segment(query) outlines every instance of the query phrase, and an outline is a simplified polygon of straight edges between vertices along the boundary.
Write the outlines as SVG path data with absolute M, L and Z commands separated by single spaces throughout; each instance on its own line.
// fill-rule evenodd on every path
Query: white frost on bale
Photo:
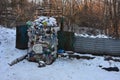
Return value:
M 45 21 L 47 24 L 47 26 L 52 26 L 56 27 L 57 26 L 57 22 L 55 18 L 53 17 L 40 16 L 35 20 L 33 21 L 38 25 L 40 25 L 44 23 Z
M 78 34 L 76 33 L 73 35 L 78 36 L 88 38 L 112 38 L 108 36 L 107 35 L 101 34 L 94 36 L 94 35 L 82 34 Z

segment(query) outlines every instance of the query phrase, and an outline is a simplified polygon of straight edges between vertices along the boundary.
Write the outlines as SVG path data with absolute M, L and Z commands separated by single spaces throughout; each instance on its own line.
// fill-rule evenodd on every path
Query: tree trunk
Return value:
M 119 37 L 118 28 L 119 30 L 118 25 L 117 10 L 117 1 L 115 0 L 113 0 L 113 12 L 114 10 L 113 15 L 114 18 L 113 19 L 114 33 L 114 36 L 117 40 Z

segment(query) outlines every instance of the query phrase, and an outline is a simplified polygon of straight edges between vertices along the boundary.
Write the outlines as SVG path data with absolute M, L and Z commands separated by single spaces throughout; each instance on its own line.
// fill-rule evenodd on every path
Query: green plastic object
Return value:
M 32 26 L 32 22 L 31 21 L 27 21 L 26 24 L 28 27 Z
M 46 26 L 47 26 L 47 22 L 43 22 L 43 25 Z

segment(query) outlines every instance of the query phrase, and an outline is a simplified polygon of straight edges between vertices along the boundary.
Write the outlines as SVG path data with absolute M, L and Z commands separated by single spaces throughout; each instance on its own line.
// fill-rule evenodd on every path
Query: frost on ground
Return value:
M 120 62 L 115 62 L 111 60 L 110 61 L 106 61 L 105 62 L 104 57 L 100 56 L 95 56 L 95 58 L 90 60 L 80 59 L 79 60 L 75 59 L 59 58 L 51 65 L 45 66 L 47 67 L 40 68 L 36 67 L 39 65 L 36 63 L 28 62 L 27 60 L 23 60 L 23 61 L 18 63 L 11 67 L 7 64 L 9 63 L 15 59 L 23 55 L 28 52 L 25 50 L 20 50 L 15 48 L 15 29 L 11 29 L 0 27 L 0 80 L 120 80 L 120 72 L 109 72 L 104 70 L 99 67 L 100 65 L 104 67 L 118 67 L 120 70 Z M 89 56 L 94 56 L 92 55 L 86 55 Z M 120 59 L 120 57 L 117 57 L 118 58 L 116 59 Z M 83 55 L 85 54 L 81 54 L 79 55 Z M 112 58 L 116 58 L 116 57 L 114 57 Z

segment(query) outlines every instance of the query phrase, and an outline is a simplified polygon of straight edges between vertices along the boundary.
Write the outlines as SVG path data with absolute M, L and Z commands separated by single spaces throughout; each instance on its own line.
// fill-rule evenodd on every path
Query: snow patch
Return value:
M 23 60 L 23 61 L 18 63 L 11 67 L 7 64 L 9 63 L 15 59 L 27 53 L 27 50 L 20 50 L 15 48 L 16 30 L 12 29 L 11 29 L 0 27 L 0 43 L 1 41 L 0 50 L 0 79 L 3 80 L 80 80 L 78 79 L 83 80 L 119 80 L 120 78 L 120 72 L 108 72 L 104 70 L 103 70 L 98 66 L 101 65 L 104 67 L 117 66 L 120 70 L 120 62 L 108 61 L 104 61 L 104 57 L 100 56 L 95 56 L 95 58 L 90 60 L 81 59 L 77 60 L 78 59 L 59 58 L 51 65 L 41 68 L 37 68 L 38 64 L 29 62 L 27 60 Z M 79 54 L 82 55 L 84 56 L 84 54 Z M 117 59 L 120 59 L 118 56 Z M 88 53 L 87 56 L 89 56 Z M 89 55 L 92 56 L 94 55 Z
M 101 34 L 95 36 L 93 35 L 83 34 L 79 34 L 75 33 L 75 36 L 78 36 L 88 38 L 112 38 L 108 36 L 107 35 Z

